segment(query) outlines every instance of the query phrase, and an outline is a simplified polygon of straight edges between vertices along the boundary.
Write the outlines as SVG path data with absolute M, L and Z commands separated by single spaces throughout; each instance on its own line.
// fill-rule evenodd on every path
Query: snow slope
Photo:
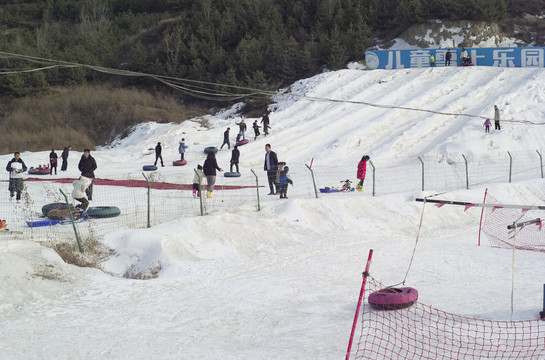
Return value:
M 422 69 L 394 71 L 364 71 L 349 69 L 326 73 L 298 82 L 279 92 L 271 109 L 271 136 L 253 141 L 241 148 L 241 169 L 255 168 L 265 183 L 262 167 L 265 143 L 270 143 L 281 159 L 289 163 L 296 186 L 289 188 L 289 201 L 265 196 L 261 213 L 243 207 L 216 212 L 204 217 L 185 217 L 144 230 L 124 230 L 108 234 L 102 241 L 116 252 L 102 264 L 105 271 L 66 265 L 54 251 L 29 240 L 0 240 L 0 354 L 2 359 L 260 359 L 330 359 L 344 356 L 368 250 L 375 249 L 371 273 L 382 282 L 392 284 L 403 280 L 414 247 L 422 206 L 413 199 L 422 195 L 418 190 L 371 197 L 369 193 L 331 194 L 310 200 L 303 190 L 304 165 L 314 158 L 315 166 L 324 170 L 322 182 L 338 183 L 339 172 L 354 180 L 357 161 L 366 153 L 377 163 L 400 164 L 417 156 L 463 153 L 470 157 L 495 152 L 544 149 L 545 126 L 503 121 L 503 131 L 484 134 L 482 120 L 464 116 L 451 117 L 423 112 L 372 107 L 356 103 L 363 102 L 487 116 L 493 116 L 493 104 L 499 105 L 503 119 L 542 121 L 545 113 L 545 69 L 504 69 L 475 67 Z M 422 302 L 453 313 L 487 319 L 509 320 L 512 251 L 490 248 L 486 242 L 476 247 L 480 211 L 446 207 L 427 207 L 415 259 L 408 276 L 408 285 L 418 288 Z M 191 166 L 203 161 L 202 148 L 221 144 L 223 131 L 230 125 L 234 139 L 237 117 L 233 108 L 213 116 L 177 124 L 141 124 L 126 138 L 93 152 L 99 165 L 98 177 L 138 173 L 140 165 L 155 160 L 150 148 L 161 141 L 166 164 L 177 158 L 178 141 L 185 136 Z M 518 251 L 515 262 L 515 319 L 535 319 L 542 303 L 541 290 L 545 274 L 543 253 Z M 488 186 L 492 193 L 506 203 L 545 204 L 541 179 Z M 150 280 L 130 280 L 120 276 L 131 267 L 147 267 L 159 262 L 163 267 L 157 278 Z M 458 200 L 481 201 L 485 185 L 481 187 L 447 193 L 442 196 Z M 191 177 L 192 167 L 159 169 L 165 180 L 175 180 L 182 172 Z M 42 163 L 48 152 L 21 154 L 27 165 Z M 230 151 L 217 153 L 220 166 L 227 168 Z M 314 101 L 302 96 L 351 102 Z M 79 175 L 72 165 L 67 176 Z M 0 161 L 6 163 L 12 156 L 2 155 Z

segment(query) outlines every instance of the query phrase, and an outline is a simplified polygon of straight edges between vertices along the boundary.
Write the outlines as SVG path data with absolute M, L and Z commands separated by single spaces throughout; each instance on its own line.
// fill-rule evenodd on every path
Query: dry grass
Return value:
M 82 240 L 83 253 L 80 253 L 75 240 L 71 243 L 65 243 L 55 244 L 53 248 L 57 253 L 66 263 L 82 267 L 91 267 L 100 269 L 101 268 L 99 264 L 108 258 L 112 254 L 112 250 L 107 248 L 99 241 L 95 239 Z
M 53 88 L 46 94 L 16 99 L 4 100 L 7 102 L 2 108 L 4 115 L 1 121 L 3 129 L 3 140 L 0 144 L 0 153 L 7 153 L 17 151 L 32 151 L 47 150 L 52 148 L 61 149 L 70 143 L 75 149 L 92 148 L 112 140 L 115 136 L 126 134 L 130 127 L 139 123 L 151 121 L 162 123 L 174 122 L 178 123 L 193 117 L 204 115 L 206 110 L 198 107 L 182 105 L 174 96 L 162 94 L 152 94 L 146 91 L 133 88 L 115 88 L 104 85 L 85 85 L 72 88 Z

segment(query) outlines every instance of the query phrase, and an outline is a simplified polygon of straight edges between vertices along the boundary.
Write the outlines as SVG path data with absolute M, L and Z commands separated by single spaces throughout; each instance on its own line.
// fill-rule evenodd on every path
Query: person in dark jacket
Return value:
M 69 155 L 69 151 L 73 148 L 70 146 L 66 146 L 68 147 L 65 147 L 61 155 L 62 160 L 61 171 L 66 171 L 67 169 L 68 164 L 67 160 Z
M 230 128 L 228 127 L 226 131 L 224 133 L 224 139 L 222 144 L 220 148 L 220 151 L 226 143 L 228 145 L 228 149 L 230 149 L 230 145 L 229 136 Z
M 245 132 L 247 128 L 247 126 L 243 119 L 240 123 L 236 123 L 235 121 L 235 124 L 239 126 L 239 133 L 237 136 L 237 142 L 243 140 L 245 140 Z
M 448 49 L 446 54 L 445 55 L 445 66 L 450 66 L 451 62 L 452 54 L 450 50 L 451 49 Z
M 156 159 L 155 160 L 154 166 L 156 166 L 159 159 L 161 160 L 161 166 L 164 167 L 164 165 L 162 155 L 162 147 L 160 142 L 158 142 L 155 148 Z
M 54 174 L 53 173 L 53 167 L 55 170 L 55 175 L 57 175 L 57 162 L 58 156 L 54 149 L 53 148 L 50 154 L 49 153 L 50 165 L 50 175 Z
M 8 189 L 10 192 L 10 200 L 14 197 L 15 193 L 17 194 L 16 199 L 18 202 L 21 198 L 21 194 L 24 187 L 23 180 L 23 174 L 27 169 L 27 168 L 24 162 L 20 157 L 20 152 L 15 152 L 12 160 L 7 163 L 6 169 L 10 174 Z
M 253 127 L 255 135 L 254 139 L 255 141 L 260 134 L 259 127 L 259 126 L 257 122 L 257 120 L 255 120 L 253 124 Z
M 238 146 L 234 146 L 234 150 L 232 152 L 232 156 L 230 162 L 230 171 L 233 172 L 233 166 L 234 164 L 236 168 L 236 172 L 239 172 L 239 163 L 240 151 L 238 150 Z
M 269 184 L 270 189 L 270 193 L 267 195 L 274 195 L 278 193 L 278 189 L 275 190 L 278 167 L 278 161 L 277 154 L 271 150 L 271 145 L 266 143 L 265 148 L 266 152 L 264 166 L 264 170 L 267 171 L 267 176 Z
M 90 154 L 90 149 L 84 149 L 84 153 L 82 156 L 78 165 L 78 169 L 80 170 L 82 176 L 86 177 L 91 179 L 91 184 L 86 188 L 85 192 L 87 196 L 89 201 L 92 201 L 93 189 L 93 181 L 95 177 L 94 171 L 97 169 L 97 165 L 96 161 Z
M 223 171 L 217 164 L 216 158 L 214 152 L 209 152 L 206 160 L 203 165 L 203 171 L 207 180 L 207 198 L 213 198 L 212 193 L 214 186 L 216 178 L 216 170 Z
M 263 132 L 266 137 L 268 135 L 268 131 L 270 122 L 269 116 L 265 113 L 264 112 L 261 122 L 263 125 Z

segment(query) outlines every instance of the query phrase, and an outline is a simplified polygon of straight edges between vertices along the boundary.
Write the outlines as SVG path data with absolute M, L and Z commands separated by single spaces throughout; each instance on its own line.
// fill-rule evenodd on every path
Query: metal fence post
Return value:
M 465 162 L 465 166 L 466 180 L 466 189 L 469 189 L 469 185 L 468 172 L 468 163 L 467 159 L 463 153 L 462 156 Z
M 147 224 L 147 228 L 149 228 L 151 227 L 150 218 L 150 207 L 151 189 L 150 180 L 143 172 L 142 174 L 147 182 Z
M 251 171 L 254 175 L 256 180 L 256 184 L 257 198 L 257 206 L 259 212 L 260 210 L 260 200 L 259 187 L 259 183 L 257 174 L 255 173 L 253 169 L 251 169 Z
M 372 196 L 375 196 L 375 167 L 371 160 L 367 161 L 369 162 L 372 168 L 373 173 L 372 174 L 373 185 L 372 186 Z
M 313 170 L 306 164 L 305 165 L 310 172 L 311 172 L 313 184 L 315 193 L 315 197 L 318 198 L 318 192 L 316 186 L 314 174 Z
M 424 178 L 425 180 L 424 163 L 420 156 L 418 156 L 419 161 L 420 160 L 422 167 L 422 182 L 421 180 L 422 186 L 422 191 L 424 191 L 425 185 Z
M 511 183 L 512 179 L 512 167 L 513 159 L 509 151 L 507 151 L 508 154 L 510 159 L 509 174 L 509 183 Z
M 70 205 L 67 195 L 62 191 L 64 190 L 60 189 L 59 190 L 64 197 L 66 202 L 70 217 L 70 218 L 76 238 L 77 243 L 80 253 L 83 253 L 84 251 L 81 245 L 79 237 L 72 212 L 71 207 L 71 203 Z
M 202 179 L 200 175 L 197 170 L 198 169 L 194 169 L 194 171 L 198 178 L 199 188 L 199 193 L 200 209 L 200 213 L 202 217 L 204 214 L 203 204 L 202 199 L 202 188 L 201 190 L 202 184 Z
M 544 176 L 543 169 L 543 161 L 541 153 L 537 150 L 535 151 L 538 153 L 540 160 L 540 164 L 541 178 L 545 177 Z

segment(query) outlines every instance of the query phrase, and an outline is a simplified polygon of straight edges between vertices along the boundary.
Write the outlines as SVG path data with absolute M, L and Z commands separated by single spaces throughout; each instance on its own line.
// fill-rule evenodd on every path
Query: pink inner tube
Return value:
M 390 287 L 376 291 L 370 294 L 368 300 L 369 304 L 374 308 L 380 310 L 394 310 L 406 308 L 414 304 L 418 298 L 418 291 L 411 287 L 396 288 Z

